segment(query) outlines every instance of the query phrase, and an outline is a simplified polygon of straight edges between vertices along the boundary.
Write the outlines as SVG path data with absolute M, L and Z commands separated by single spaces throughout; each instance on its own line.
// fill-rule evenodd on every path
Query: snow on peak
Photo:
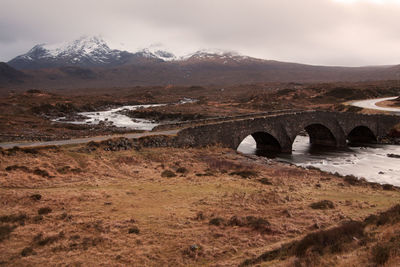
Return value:
M 70 42 L 65 42 L 57 44 L 40 44 L 35 46 L 27 53 L 17 57 L 10 61 L 10 64 L 20 69 L 29 68 L 33 69 L 37 68 L 66 66 L 71 65 L 85 67 L 110 66 L 116 66 L 138 62 L 173 61 L 188 61 L 192 62 L 207 61 L 221 62 L 225 64 L 231 63 L 236 64 L 242 62 L 247 59 L 253 59 L 242 55 L 236 52 L 218 49 L 203 49 L 187 55 L 178 57 L 166 50 L 164 45 L 160 43 L 152 44 L 146 48 L 140 48 L 134 51 L 130 50 L 125 50 L 111 49 L 101 36 L 83 36 Z M 148 59 L 149 61 L 143 59 Z
M 218 49 L 202 49 L 195 52 L 182 57 L 181 59 L 184 60 L 195 59 L 199 60 L 216 59 L 220 59 L 229 60 L 227 59 L 238 61 L 249 58 L 246 56 L 244 56 L 234 51 L 230 51 Z
M 112 51 L 101 37 L 95 36 L 84 36 L 71 42 L 64 42 L 64 43 L 48 45 L 48 44 L 42 46 L 43 49 L 47 50 L 48 56 L 53 57 L 65 56 L 75 54 L 83 56 L 83 55 L 87 55 L 103 53 L 109 53 Z
M 150 46 L 151 47 L 147 48 L 141 49 L 133 53 L 140 54 L 148 58 L 151 58 L 160 59 L 164 61 L 170 61 L 177 60 L 177 58 L 173 53 L 163 50 L 155 48 Z

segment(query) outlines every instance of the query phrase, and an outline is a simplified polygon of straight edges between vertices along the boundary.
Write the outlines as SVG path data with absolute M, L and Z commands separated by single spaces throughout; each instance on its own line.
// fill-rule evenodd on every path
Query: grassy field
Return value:
M 100 147 L 93 151 L 83 145 L 57 148 L 1 151 L 0 161 L 0 265 L 87 265 L 172 266 L 232 266 L 241 264 L 247 259 L 254 259 L 266 252 L 302 238 L 308 234 L 340 225 L 349 220 L 363 220 L 368 216 L 388 209 L 400 201 L 400 190 L 360 182 L 356 183 L 350 178 L 346 179 L 314 170 L 306 170 L 264 159 L 248 157 L 231 150 L 217 147 L 202 149 L 147 148 L 132 150 L 109 152 Z M 272 261 L 262 261 L 258 264 L 282 266 L 304 266 L 313 258 L 313 265 L 357 266 L 362 258 L 366 264 L 373 253 L 373 245 L 396 231 L 399 226 L 395 225 L 374 227 L 367 246 L 355 246 L 337 253 L 329 253 L 324 256 L 302 257 L 292 256 Z M 391 254 L 388 263 L 399 258 Z

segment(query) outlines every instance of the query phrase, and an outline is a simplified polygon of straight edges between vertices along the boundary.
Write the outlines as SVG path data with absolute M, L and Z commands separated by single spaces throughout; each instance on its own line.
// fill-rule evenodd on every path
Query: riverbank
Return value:
M 173 264 L 177 266 L 198 265 L 238 265 L 246 259 L 255 258 L 281 244 L 297 240 L 310 233 L 339 225 L 347 220 L 363 220 L 370 215 L 386 210 L 400 201 L 400 193 L 397 188 L 362 182 L 352 179 L 346 179 L 314 170 L 306 170 L 266 159 L 243 155 L 231 150 L 215 147 L 203 149 L 149 148 L 132 148 L 118 147 L 109 150 L 107 142 L 101 145 L 79 145 L 37 149 L 3 151 L 0 163 L 0 226 L 9 230 L 0 241 L 0 262 L 6 265 L 76 264 L 95 265 L 101 262 L 107 265 L 164 265 Z M 323 263 L 333 262 L 337 265 L 348 262 L 349 257 L 362 265 L 368 257 L 355 259 L 354 255 L 360 250 L 357 246 L 346 250 L 331 252 L 327 258 L 315 255 Z M 374 234 L 378 239 L 369 243 L 369 249 L 359 251 L 368 256 L 383 231 Z M 281 262 L 304 261 L 304 257 L 291 256 Z

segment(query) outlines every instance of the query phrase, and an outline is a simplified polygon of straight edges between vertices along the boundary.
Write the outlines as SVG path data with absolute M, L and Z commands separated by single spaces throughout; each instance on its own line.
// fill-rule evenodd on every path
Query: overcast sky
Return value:
M 34 45 L 40 43 L 55 43 L 72 40 L 84 35 L 101 35 L 108 41 L 111 48 L 123 48 L 129 51 L 150 46 L 159 46 L 165 48 L 178 55 L 182 55 L 199 49 L 212 48 L 231 50 L 247 55 L 267 59 L 323 65 L 344 65 L 349 66 L 393 64 L 400 64 L 400 0 L 0 0 L 0 61 L 7 61 L 15 56 L 26 52 Z

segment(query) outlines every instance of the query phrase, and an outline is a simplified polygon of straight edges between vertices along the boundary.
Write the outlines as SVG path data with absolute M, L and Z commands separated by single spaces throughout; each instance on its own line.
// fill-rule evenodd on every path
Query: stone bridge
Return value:
M 346 147 L 348 141 L 354 143 L 375 143 L 380 141 L 395 125 L 400 123 L 400 116 L 390 115 L 370 115 L 351 113 L 316 111 L 305 111 L 299 112 L 271 115 L 253 118 L 237 119 L 189 127 L 184 129 L 179 132 L 176 140 L 182 145 L 203 147 L 217 144 L 234 149 L 236 150 L 244 138 L 250 135 L 255 139 L 258 149 L 277 152 L 292 153 L 292 145 L 297 135 L 304 130 L 307 132 L 310 138 L 310 143 L 318 145 L 337 147 Z

